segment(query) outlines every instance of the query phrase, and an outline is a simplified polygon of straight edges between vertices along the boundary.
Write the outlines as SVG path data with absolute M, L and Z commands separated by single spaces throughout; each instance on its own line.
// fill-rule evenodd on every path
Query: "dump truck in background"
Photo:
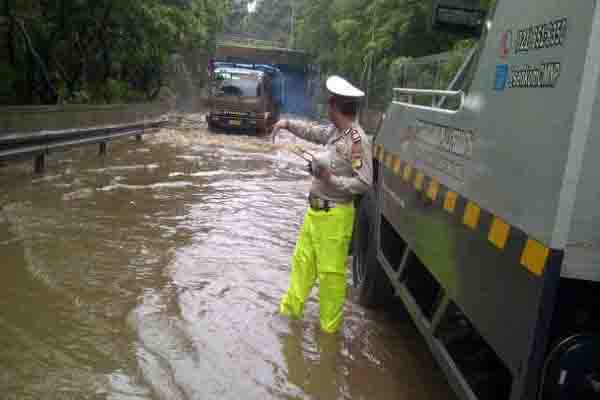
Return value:
M 208 102 L 209 112 L 206 117 L 209 127 L 213 129 L 253 131 L 262 134 L 270 132 L 272 127 L 279 117 L 281 104 L 279 95 L 280 89 L 280 73 L 278 69 L 271 66 L 245 63 L 216 62 L 211 76 Z
M 484 19 L 475 1 L 437 0 L 433 27 L 475 33 L 480 37 L 476 50 L 468 57 L 449 91 L 398 88 L 374 143 L 374 188 L 361 200 L 355 234 L 353 267 L 360 300 L 366 306 L 377 306 L 399 297 L 461 400 L 600 400 L 600 1 L 498 0 Z M 412 97 L 435 96 L 441 99 L 433 106 L 413 103 Z

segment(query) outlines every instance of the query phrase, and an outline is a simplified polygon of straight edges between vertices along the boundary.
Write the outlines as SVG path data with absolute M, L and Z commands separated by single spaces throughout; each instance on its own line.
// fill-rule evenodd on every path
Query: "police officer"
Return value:
M 363 194 L 372 183 L 372 153 L 370 141 L 357 121 L 358 104 L 364 93 L 339 76 L 332 76 L 325 83 L 329 93 L 328 112 L 332 127 L 323 127 L 300 121 L 283 119 L 274 125 L 273 138 L 283 128 L 301 138 L 325 146 L 325 151 L 314 158 L 310 166 L 313 179 L 309 197 L 309 204 L 294 252 L 292 262 L 291 283 L 280 304 L 280 313 L 298 319 L 302 318 L 305 301 L 318 278 L 319 284 L 320 312 L 321 329 L 329 333 L 336 333 L 341 325 L 346 294 L 346 283 L 347 255 L 352 234 L 355 211 L 353 201 L 355 196 Z

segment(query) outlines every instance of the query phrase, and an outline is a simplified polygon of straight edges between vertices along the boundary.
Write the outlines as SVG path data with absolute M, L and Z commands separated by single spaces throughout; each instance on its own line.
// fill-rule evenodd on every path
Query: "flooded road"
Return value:
M 305 208 L 309 179 L 302 163 L 284 149 L 293 139 L 283 139 L 284 145 L 272 146 L 267 139 L 209 134 L 202 127 L 184 130 L 167 129 L 139 143 L 127 140 L 109 144 L 109 157 L 100 159 L 94 146 L 51 156 L 45 177 L 31 175 L 30 163 L 0 167 L 0 245 L 2 272 L 0 283 L 0 399 L 25 399 L 372 399 L 453 400 L 453 396 L 414 327 L 398 313 L 372 313 L 357 305 L 351 291 L 343 329 L 337 337 L 319 333 L 317 302 L 309 299 L 304 321 L 291 323 L 276 314 L 278 303 L 289 282 L 289 261 Z

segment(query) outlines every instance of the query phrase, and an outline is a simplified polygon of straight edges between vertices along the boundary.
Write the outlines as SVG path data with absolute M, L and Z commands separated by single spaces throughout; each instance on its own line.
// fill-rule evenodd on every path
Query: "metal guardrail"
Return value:
M 248 36 L 240 35 L 230 34 L 220 36 L 217 40 L 217 44 L 229 44 L 254 45 L 264 47 L 285 47 L 285 41 L 274 41 L 266 40 Z
M 135 136 L 140 141 L 143 134 L 152 133 L 165 126 L 168 122 L 167 117 L 157 120 L 127 124 L 96 127 L 90 128 L 47 131 L 20 133 L 15 133 L 0 135 L 0 160 L 4 161 L 31 157 L 35 159 L 34 169 L 37 174 L 45 171 L 46 157 L 49 153 L 83 145 L 100 144 L 99 155 L 105 155 L 107 151 L 107 143 L 112 140 L 131 136 Z
M 217 46 L 238 46 L 254 48 L 258 50 L 266 50 L 298 54 L 301 55 L 307 54 L 304 50 L 291 48 L 287 47 L 285 42 L 276 42 L 240 36 L 225 36 L 217 40 Z

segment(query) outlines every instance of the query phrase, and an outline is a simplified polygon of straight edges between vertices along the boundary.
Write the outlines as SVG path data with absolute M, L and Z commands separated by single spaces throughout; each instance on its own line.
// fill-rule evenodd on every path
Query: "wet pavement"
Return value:
M 325 335 L 319 332 L 316 293 L 308 303 L 304 322 L 290 322 L 276 314 L 278 302 L 289 281 L 289 261 L 305 208 L 309 178 L 302 163 L 285 149 L 295 140 L 286 136 L 274 146 L 265 138 L 207 133 L 199 115 L 177 120 L 179 129 L 169 128 L 139 143 L 129 139 L 110 144 L 108 158 L 100 158 L 93 146 L 51 156 L 45 176 L 33 176 L 30 163 L 0 167 L 0 244 L 2 275 L 0 282 L 0 399 L 374 399 L 451 400 L 455 399 L 416 330 L 399 309 L 371 313 L 356 304 L 352 291 L 346 307 L 344 327 L 338 336 Z

